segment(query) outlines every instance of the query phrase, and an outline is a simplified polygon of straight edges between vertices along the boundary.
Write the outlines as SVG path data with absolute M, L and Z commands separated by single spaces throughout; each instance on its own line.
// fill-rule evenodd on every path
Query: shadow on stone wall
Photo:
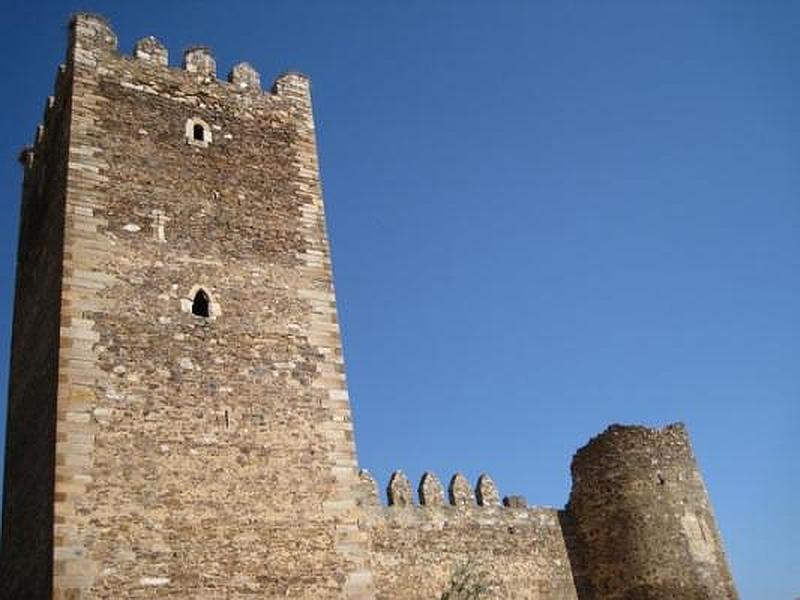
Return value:
M 593 595 L 591 592 L 589 580 L 587 574 L 586 561 L 577 538 L 576 530 L 573 519 L 568 508 L 557 512 L 562 531 L 573 577 L 575 587 L 579 600 L 593 600 Z

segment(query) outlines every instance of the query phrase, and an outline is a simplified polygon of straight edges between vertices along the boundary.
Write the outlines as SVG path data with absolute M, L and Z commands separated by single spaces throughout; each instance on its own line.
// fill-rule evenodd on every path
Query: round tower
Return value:
M 582 562 L 594 598 L 606 600 L 725 600 L 738 598 L 725 557 L 709 499 L 693 455 L 685 427 L 681 424 L 674 424 L 661 429 L 613 425 L 578 451 L 572 460 L 573 483 L 568 510 L 572 517 Z

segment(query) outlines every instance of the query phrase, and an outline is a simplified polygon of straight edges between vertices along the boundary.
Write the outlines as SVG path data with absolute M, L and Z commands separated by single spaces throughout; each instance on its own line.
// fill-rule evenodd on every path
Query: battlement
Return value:
M 53 95 L 49 97 L 41 123 L 36 127 L 32 143 L 20 151 L 20 163 L 27 169 L 34 166 L 38 153 L 38 147 L 47 134 L 49 115 L 59 98 L 68 91 L 75 66 L 93 68 L 106 75 L 116 75 L 123 86 L 149 94 L 164 95 L 176 85 L 185 87 L 186 91 L 175 95 L 176 101 L 202 103 L 199 99 L 192 100 L 192 91 L 205 93 L 212 90 L 232 98 L 246 108 L 286 100 L 304 107 L 309 113 L 302 121 L 313 129 L 313 119 L 310 114 L 310 80 L 306 74 L 293 71 L 285 71 L 276 76 L 268 89 L 262 89 L 260 72 L 248 62 L 240 62 L 232 66 L 225 80 L 217 78 L 217 62 L 209 46 L 199 45 L 191 46 L 184 51 L 181 66 L 169 66 L 169 49 L 157 38 L 151 35 L 136 40 L 130 56 L 119 52 L 117 35 L 108 19 L 97 14 L 81 12 L 74 14 L 70 20 L 70 42 L 65 64 L 59 65 Z M 172 82 L 170 86 L 160 85 L 158 76 Z M 129 68 L 113 68 L 114 61 L 120 61 Z
M 453 508 L 457 509 L 492 508 L 526 509 L 528 505 L 524 497 L 517 495 L 506 496 L 502 498 L 494 481 L 487 473 L 480 474 L 473 488 L 463 474 L 457 473 L 450 478 L 446 493 L 441 481 L 435 473 L 428 471 L 421 476 L 417 489 L 416 500 L 411 483 L 403 471 L 397 470 L 392 473 L 386 488 L 388 507 L 397 509 L 418 507 L 427 508 Z M 370 506 L 381 506 L 381 502 L 376 481 L 368 471 L 361 469 L 359 476 L 366 498 L 365 503 Z
M 415 493 L 407 476 L 401 471 L 394 471 L 387 486 L 388 506 L 380 501 L 376 482 L 367 471 L 359 473 L 362 484 L 362 522 L 370 533 L 372 568 L 378 589 L 389 592 L 388 597 L 420 599 L 438 597 L 459 565 L 470 563 L 476 565 L 491 588 L 493 598 L 520 598 L 520 590 L 537 590 L 543 598 L 578 600 L 574 590 L 572 561 L 562 526 L 565 511 L 547 507 L 528 507 L 523 497 L 507 496 L 502 503 L 497 487 L 488 474 L 481 474 L 473 486 L 460 472 L 452 476 L 446 490 L 439 478 L 432 472 L 423 473 Z
M 53 115 L 61 106 L 57 107 L 57 103 L 61 102 L 67 92 L 68 84 L 67 67 L 63 64 L 58 67 L 55 79 L 53 95 L 48 96 L 46 100 L 42 116 L 42 121 L 36 126 L 31 144 L 25 146 L 20 150 L 19 157 L 19 161 L 27 171 L 36 165 L 36 158 L 41 152 L 41 148 L 45 141 L 48 131 L 52 129 L 54 119 Z
M 217 79 L 217 64 L 213 52 L 208 46 L 200 45 L 191 46 L 184 51 L 181 67 L 170 67 L 169 62 L 169 52 L 166 46 L 157 38 L 151 35 L 142 38 L 137 41 L 129 58 L 157 67 L 189 75 L 204 83 L 225 86 L 240 93 L 267 94 L 278 95 L 288 92 L 298 92 L 307 93 L 309 80 L 306 75 L 291 71 L 282 73 L 275 78 L 270 88 L 264 93 L 261 87 L 261 75 L 250 63 L 242 62 L 235 64 L 230 70 L 225 80 Z M 74 36 L 73 43 L 79 50 L 76 54 L 76 60 L 90 64 L 94 63 L 101 52 L 111 52 L 124 57 L 119 51 L 117 35 L 109 21 L 104 17 L 91 13 L 82 13 L 74 14 L 69 24 Z
M 602 483 L 612 480 L 618 488 L 626 487 L 633 479 L 647 481 L 656 489 L 669 490 L 676 486 L 683 486 L 688 483 L 697 484 L 698 473 L 687 430 L 683 423 L 673 423 L 660 428 L 631 425 L 612 424 L 602 433 L 594 437 L 575 453 L 571 466 L 573 485 L 573 494 L 593 490 Z

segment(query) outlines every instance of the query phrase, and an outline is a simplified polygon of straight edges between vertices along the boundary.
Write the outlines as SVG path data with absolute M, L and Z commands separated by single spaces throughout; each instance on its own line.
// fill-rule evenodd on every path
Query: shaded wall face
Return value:
M 65 595 L 116 598 L 132 594 L 157 593 L 159 597 L 266 596 L 317 598 L 339 595 L 356 567 L 358 540 L 343 542 L 332 522 L 337 519 L 343 529 L 354 519 L 347 509 L 355 461 L 315 154 L 313 128 L 305 80 L 291 77 L 282 96 L 238 91 L 207 77 L 117 55 L 84 23 L 87 39 L 77 44 L 74 127 L 71 150 L 77 161 L 69 183 L 68 208 L 80 216 L 67 227 L 67 251 L 76 259 L 64 293 L 77 324 L 72 334 L 84 354 L 79 362 L 61 361 L 71 371 L 58 401 L 91 427 L 90 436 L 67 457 L 63 475 L 73 482 L 92 481 L 56 501 L 56 511 L 68 514 L 68 535 L 61 539 L 56 589 Z M 208 300 L 208 317 L 193 315 L 192 304 L 199 293 Z M 203 140 L 197 137 L 193 123 L 203 126 Z M 84 404 L 70 404 L 79 395 Z
M 7 425 L 2 542 L 0 561 L 0 596 L 42 598 L 50 597 L 52 577 L 54 474 L 56 433 L 56 398 L 58 379 L 59 328 L 68 128 L 68 81 L 63 73 L 56 85 L 57 100 L 46 112 L 46 117 L 32 154 L 27 156 L 21 213 Z
M 578 452 L 573 461 L 573 486 L 569 507 L 594 597 L 609 600 L 635 598 L 667 600 L 672 598 L 701 599 L 731 599 L 737 597 L 706 490 L 696 466 L 685 430 L 677 425 L 660 430 L 613 427 Z

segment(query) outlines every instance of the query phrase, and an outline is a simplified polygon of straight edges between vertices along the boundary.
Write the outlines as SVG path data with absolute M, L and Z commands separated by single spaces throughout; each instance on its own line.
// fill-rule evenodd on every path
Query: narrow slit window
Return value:
M 203 289 L 197 291 L 192 304 L 192 314 L 207 318 L 210 316 L 209 308 L 210 310 L 210 302 L 209 297 Z
M 193 127 L 193 136 L 194 140 L 199 141 L 205 141 L 205 128 L 200 124 L 195 123 Z

